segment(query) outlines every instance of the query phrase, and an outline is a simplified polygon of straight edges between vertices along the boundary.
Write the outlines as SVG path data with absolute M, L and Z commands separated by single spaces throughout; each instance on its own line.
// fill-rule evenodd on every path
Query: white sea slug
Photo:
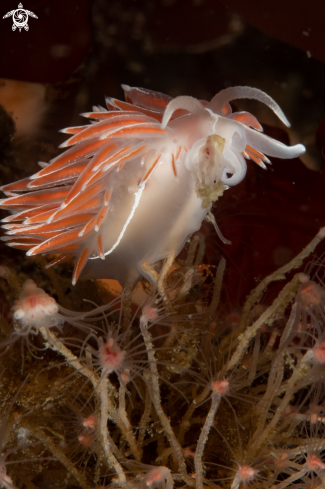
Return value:
M 106 98 L 107 109 L 94 107 L 93 112 L 81 114 L 92 121 L 89 125 L 64 129 L 71 137 L 60 146 L 69 149 L 47 163 L 40 163 L 42 169 L 31 177 L 1 188 L 8 198 L 0 200 L 0 206 L 13 214 L 3 220 L 7 235 L 2 238 L 9 246 L 26 249 L 29 256 L 50 253 L 59 255 L 53 264 L 75 256 L 75 265 L 72 281 L 74 285 L 81 273 L 88 278 L 115 278 L 124 286 L 133 286 L 142 275 L 154 281 L 149 267 L 159 260 L 177 255 L 190 235 L 199 229 L 204 218 L 214 219 L 210 211 L 211 206 L 226 189 L 239 183 L 246 174 L 246 159 L 251 159 L 263 168 L 270 162 L 266 155 L 279 158 L 295 158 L 305 152 L 303 144 L 289 147 L 263 134 L 263 129 L 255 117 L 247 112 L 232 112 L 229 102 L 234 99 L 247 98 L 259 100 L 271 108 L 285 125 L 290 124 L 274 100 L 258 89 L 247 87 L 233 87 L 220 91 L 209 103 L 187 96 L 172 98 L 161 93 L 123 85 L 127 102 Z

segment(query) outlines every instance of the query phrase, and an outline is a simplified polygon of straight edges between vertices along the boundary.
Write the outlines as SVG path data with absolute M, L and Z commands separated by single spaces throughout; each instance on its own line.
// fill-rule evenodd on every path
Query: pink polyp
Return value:
M 169 470 L 165 467 L 158 467 L 149 471 L 146 478 L 146 486 L 154 488 L 164 484 L 166 479 L 169 479 L 170 475 Z
M 312 454 L 312 455 L 307 456 L 307 464 L 311 470 L 317 472 L 325 469 L 325 465 L 316 455 Z
M 325 342 L 324 342 L 320 344 L 319 345 L 316 349 L 315 356 L 317 360 L 320 364 L 324 364 L 325 362 Z
M 242 465 L 244 466 L 240 466 L 239 471 L 240 476 L 243 481 L 249 481 L 253 480 L 256 474 L 256 471 L 251 467 L 247 465 Z
M 29 279 L 24 284 L 18 300 L 16 300 L 15 304 L 12 308 L 14 319 L 24 328 L 35 328 L 37 329 L 42 326 L 46 327 L 53 326 L 63 323 L 62 319 L 58 316 L 58 306 L 54 299 L 47 294 L 43 289 L 37 287 L 33 281 Z
M 300 287 L 300 296 L 304 306 L 308 307 L 311 306 L 319 305 L 321 298 L 320 292 L 318 288 L 317 284 L 310 282 Z
M 191 448 L 189 447 L 187 447 L 183 449 L 184 456 L 187 457 L 193 457 L 194 459 L 195 453 L 195 452 L 191 450 Z
M 150 307 L 149 305 L 148 305 L 144 307 L 142 311 L 141 321 L 144 323 L 151 322 L 155 321 L 158 317 L 159 316 L 159 312 L 157 308 Z
M 4 486 L 6 488 L 14 488 L 13 483 L 13 482 L 10 476 L 6 474 L 6 469 L 5 464 L 4 462 L 0 462 L 0 484 Z
M 90 414 L 88 418 L 83 419 L 82 424 L 85 428 L 89 428 L 94 429 L 95 425 L 95 419 L 96 419 L 94 414 Z
M 127 351 L 122 351 L 116 343 L 113 338 L 109 338 L 106 344 L 100 346 L 99 352 L 103 367 L 108 374 L 114 371 L 124 360 Z
M 145 486 L 151 489 L 173 489 L 173 479 L 169 469 L 164 466 L 158 466 L 160 467 L 155 467 L 147 471 L 147 473 L 140 477 L 145 484 Z M 141 484 L 141 488 L 142 486 L 144 484 Z
M 275 461 L 275 465 L 280 468 L 284 468 L 288 459 L 288 455 L 285 453 L 283 453 L 279 459 Z
M 120 377 L 122 381 L 126 384 L 127 383 L 131 380 L 130 375 L 130 371 L 129 369 L 125 369 L 121 375 Z
M 146 484 L 149 488 L 151 484 L 152 485 L 153 482 L 157 482 L 161 481 L 163 477 L 161 473 L 160 469 L 155 469 L 148 473 L 152 476 L 151 477 L 147 479 Z
M 79 435 L 78 437 L 78 441 L 85 447 L 90 447 L 93 445 L 94 441 L 94 439 L 92 435 L 88 434 L 89 435 Z
M 312 413 L 310 416 L 310 420 L 311 424 L 316 424 L 318 420 L 318 418 L 317 413 Z
M 212 382 L 212 387 L 214 391 L 221 395 L 226 394 L 228 393 L 229 389 L 229 382 L 226 380 L 221 381 L 215 380 L 217 381 Z

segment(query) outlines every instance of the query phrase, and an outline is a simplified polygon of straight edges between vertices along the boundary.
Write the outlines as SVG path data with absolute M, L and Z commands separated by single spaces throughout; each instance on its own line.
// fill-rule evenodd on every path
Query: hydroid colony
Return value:
M 325 480 L 325 462 L 323 453 L 325 356 L 324 351 L 325 292 L 320 269 L 312 277 L 300 272 L 288 280 L 274 302 L 257 308 L 270 281 L 285 279 L 288 272 L 300 266 L 323 238 L 324 230 L 291 262 L 264 280 L 247 297 L 238 324 L 227 330 L 217 312 L 226 262 L 223 258 L 216 269 L 202 263 L 196 235 L 190 242 L 187 258 L 171 274 L 170 267 L 185 242 L 207 217 L 220 234 L 210 207 L 224 192 L 244 178 L 247 158 L 264 167 L 270 157 L 293 158 L 305 151 L 301 144 L 290 148 L 264 135 L 258 121 L 248 112 L 233 113 L 228 101 L 239 97 L 256 98 L 265 103 L 288 125 L 286 118 L 275 102 L 257 89 L 240 87 L 223 90 L 209 102 L 183 97 L 173 99 L 147 90 L 124 87 L 127 102 L 107 98 L 108 109 L 98 108 L 84 115 L 93 122 L 89 125 L 64 130 L 72 136 L 63 146 L 72 146 L 30 178 L 2 187 L 7 196 L 0 205 L 12 213 L 5 221 L 7 244 L 28 250 L 28 255 L 57 254 L 50 266 L 75 257 L 73 284 L 81 276 L 117 278 L 122 284 L 131 287 L 141 278 L 147 297 L 138 309 L 133 308 L 129 293 L 86 312 L 75 312 L 58 304 L 32 281 L 32 276 L 22 287 L 12 271 L 2 266 L 1 276 L 9 281 L 17 297 L 11 325 L 1 317 L 3 374 L 1 410 L 5 413 L 1 427 L 0 482 L 4 488 L 24 487 L 148 487 L 247 488 L 321 487 Z M 62 297 L 61 280 L 54 271 L 50 274 L 57 297 Z

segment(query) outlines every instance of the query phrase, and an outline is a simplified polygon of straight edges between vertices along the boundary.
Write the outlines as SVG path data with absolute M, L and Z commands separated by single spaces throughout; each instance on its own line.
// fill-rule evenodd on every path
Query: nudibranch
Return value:
M 7 235 L 1 238 L 10 246 L 27 250 L 27 255 L 46 254 L 59 255 L 48 265 L 54 265 L 75 256 L 72 284 L 82 275 L 88 278 L 110 278 L 118 280 L 122 286 L 133 286 L 142 275 L 153 281 L 153 275 L 148 271 L 155 262 L 178 254 L 189 236 L 200 228 L 202 221 L 207 218 L 218 228 L 210 211 L 212 204 L 223 194 L 224 190 L 239 183 L 246 174 L 246 160 L 250 159 L 264 169 L 270 161 L 267 156 L 287 159 L 298 157 L 306 150 L 301 144 L 289 147 L 263 134 L 261 125 L 253 115 L 247 112 L 232 112 L 229 101 L 242 98 L 255 99 L 267 105 L 286 126 L 291 126 L 277 103 L 265 93 L 255 88 L 245 87 L 233 87 L 222 90 L 208 102 L 185 96 L 173 98 L 158 92 L 123 85 L 126 102 L 106 97 L 107 109 L 93 106 L 93 111 L 81 115 L 90 120 L 90 124 L 61 130 L 71 137 L 60 146 L 67 150 L 47 163 L 40 162 L 41 170 L 30 177 L 1 187 L 7 198 L 0 200 L 0 206 L 12 213 L 3 220 Z

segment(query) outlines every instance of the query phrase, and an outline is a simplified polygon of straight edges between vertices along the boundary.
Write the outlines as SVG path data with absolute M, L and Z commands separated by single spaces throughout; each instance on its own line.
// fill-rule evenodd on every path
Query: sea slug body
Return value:
M 46 164 L 40 162 L 41 170 L 30 177 L 1 188 L 7 197 L 0 201 L 0 207 L 10 211 L 11 215 L 3 220 L 7 235 L 1 238 L 10 246 L 27 250 L 27 255 L 46 254 L 58 254 L 52 265 L 75 256 L 75 265 L 72 281 L 74 285 L 80 275 L 89 278 L 115 278 L 124 286 L 133 286 L 142 275 L 154 282 L 148 266 L 171 255 L 177 255 L 190 235 L 199 229 L 204 218 L 214 219 L 210 212 L 211 206 L 226 189 L 239 183 L 246 174 L 246 159 L 251 159 L 264 169 L 270 161 L 266 155 L 279 158 L 293 158 L 305 153 L 303 144 L 289 147 L 263 134 L 263 129 L 255 117 L 247 112 L 232 112 L 229 101 L 240 98 L 255 98 L 270 107 L 285 125 L 290 126 L 279 106 L 267 95 L 258 89 L 247 87 L 233 87 L 220 91 L 209 103 L 186 96 L 172 98 L 161 93 L 123 85 L 126 103 L 110 97 L 106 99 L 107 109 L 94 106 L 93 111 L 82 115 L 91 121 L 89 125 L 63 129 L 70 137 L 61 147 L 69 149 Z

